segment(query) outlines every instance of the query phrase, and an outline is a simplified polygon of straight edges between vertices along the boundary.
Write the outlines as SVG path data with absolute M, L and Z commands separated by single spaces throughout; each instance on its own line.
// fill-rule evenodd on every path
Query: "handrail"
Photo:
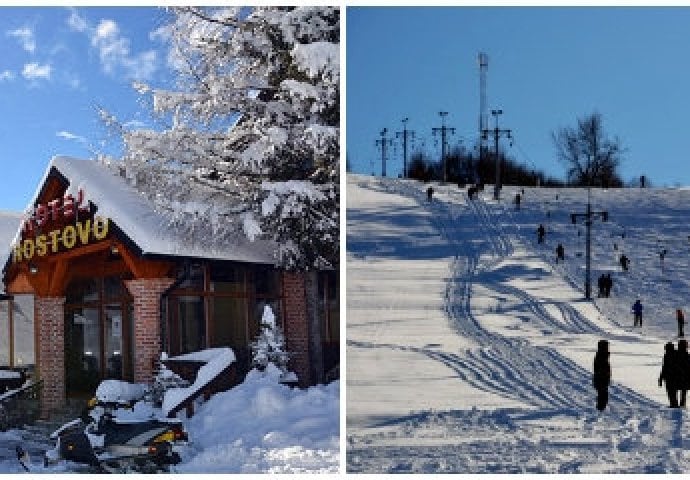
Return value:
M 43 381 L 34 382 L 29 380 L 22 387 L 8 391 L 0 396 L 0 430 L 6 430 L 10 428 L 20 427 L 26 424 L 33 423 L 38 417 L 40 413 L 40 399 L 43 386 Z
M 202 395 L 204 401 L 208 401 L 212 394 L 229 389 L 238 384 L 236 363 L 234 362 L 229 365 L 217 373 L 212 379 L 183 399 L 173 407 L 168 410 L 167 417 L 173 418 L 184 409 L 187 419 L 194 415 L 194 404 Z M 164 361 L 165 365 L 170 367 L 168 361 Z M 174 371 L 174 367 L 169 369 Z

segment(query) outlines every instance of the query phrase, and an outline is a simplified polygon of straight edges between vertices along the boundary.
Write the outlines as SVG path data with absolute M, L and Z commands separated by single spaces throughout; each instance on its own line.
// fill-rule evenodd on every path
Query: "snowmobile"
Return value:
M 179 449 L 188 441 L 188 436 L 181 422 L 176 419 L 146 419 L 131 421 L 123 421 L 115 417 L 113 412 L 121 408 L 132 408 L 132 404 L 124 402 L 103 402 L 94 397 L 81 417 L 65 424 L 51 435 L 51 439 L 56 440 L 55 448 L 46 452 L 44 459 L 45 466 L 49 466 L 61 460 L 71 461 L 85 466 L 89 470 L 101 473 L 125 473 L 129 472 L 152 473 L 167 471 L 171 466 L 180 462 Z

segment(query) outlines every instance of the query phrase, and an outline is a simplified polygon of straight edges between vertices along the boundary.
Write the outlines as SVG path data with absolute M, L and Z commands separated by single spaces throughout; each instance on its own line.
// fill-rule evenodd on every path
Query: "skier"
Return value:
M 672 342 L 668 342 L 665 346 L 665 353 L 662 362 L 662 369 L 658 381 L 659 388 L 664 381 L 667 393 L 669 400 L 670 408 L 679 408 L 677 394 L 680 377 L 679 373 L 678 356 L 676 351 Z
M 432 201 L 433 193 L 433 189 L 430 185 L 427 190 L 427 199 L 428 201 Z
M 634 314 L 634 327 L 639 325 L 639 327 L 642 327 L 642 312 L 643 308 L 640 300 L 638 298 L 635 303 L 634 303 L 632 307 L 632 311 Z
M 557 260 L 557 264 L 560 261 L 564 261 L 564 248 L 562 244 L 563 243 L 559 243 L 556 249 Z
M 539 244 L 543 244 L 544 243 L 545 229 L 543 225 L 544 224 L 540 224 L 537 230 L 538 238 L 538 242 Z
M 521 197 L 520 193 L 517 193 L 515 196 L 514 202 L 516 206 L 516 210 L 520 210 Z
M 593 369 L 593 375 L 592 379 L 594 388 L 597 390 L 597 401 L 596 406 L 597 410 L 602 411 L 605 409 L 608 402 L 608 387 L 610 383 L 611 375 L 611 369 L 609 361 L 609 352 L 608 348 L 609 344 L 607 340 L 599 340 L 597 351 L 594 358 Z
M 680 392 L 679 407 L 686 407 L 686 398 L 688 389 L 690 389 L 690 356 L 688 353 L 688 341 L 682 338 L 678 343 L 678 353 L 677 351 L 680 378 L 679 381 L 679 394 Z
M 677 323 L 678 327 L 678 337 L 684 337 L 684 323 L 685 325 L 684 315 L 683 311 L 680 308 L 676 310 Z
M 620 257 L 620 264 L 623 271 L 628 271 L 629 265 L 629 261 L 628 257 L 624 254 L 623 253 Z

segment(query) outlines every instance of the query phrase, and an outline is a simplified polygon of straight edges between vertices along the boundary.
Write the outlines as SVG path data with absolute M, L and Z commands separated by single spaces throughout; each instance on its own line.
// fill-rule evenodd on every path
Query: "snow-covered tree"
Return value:
M 339 8 L 319 6 L 315 7 L 173 7 L 173 21 L 156 33 L 170 40 L 169 62 L 176 70 L 176 86 L 172 89 L 159 89 L 139 83 L 134 86 L 143 95 L 150 95 L 156 119 L 166 122 L 165 127 L 129 129 L 103 111 L 105 122 L 119 125 L 126 149 L 118 170 L 170 218 L 170 225 L 183 235 L 224 244 L 243 237 L 272 239 L 278 243 L 277 262 L 288 269 L 336 268 L 339 256 Z
M 261 369 L 264 369 L 271 363 L 280 369 L 284 374 L 287 373 L 287 363 L 289 359 L 289 355 L 286 351 L 285 339 L 281 327 L 276 324 L 275 316 L 270 306 L 265 306 L 261 322 L 261 330 L 255 341 L 251 343 L 252 357 L 252 365 Z

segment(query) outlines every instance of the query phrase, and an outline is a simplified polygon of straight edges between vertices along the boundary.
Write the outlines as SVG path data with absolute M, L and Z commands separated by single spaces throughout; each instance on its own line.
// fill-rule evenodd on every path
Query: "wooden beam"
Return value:
M 12 294 L 34 294 L 34 289 L 27 277 L 28 276 L 27 272 L 18 272 L 10 282 L 6 285 L 6 289 L 7 293 Z
M 34 257 L 34 260 L 41 258 L 46 261 L 54 263 L 99 252 L 109 249 L 112 243 L 111 241 L 107 240 L 82 246 L 54 254 L 49 254 L 44 257 Z
M 66 288 L 67 267 L 68 265 L 67 259 L 60 259 L 55 265 L 49 280 L 48 292 L 49 296 L 62 296 Z
M 162 261 L 148 260 L 135 256 L 131 251 L 122 244 L 118 242 L 116 244 L 119 250 L 120 254 L 135 278 L 160 278 L 168 275 L 173 265 L 169 262 Z

